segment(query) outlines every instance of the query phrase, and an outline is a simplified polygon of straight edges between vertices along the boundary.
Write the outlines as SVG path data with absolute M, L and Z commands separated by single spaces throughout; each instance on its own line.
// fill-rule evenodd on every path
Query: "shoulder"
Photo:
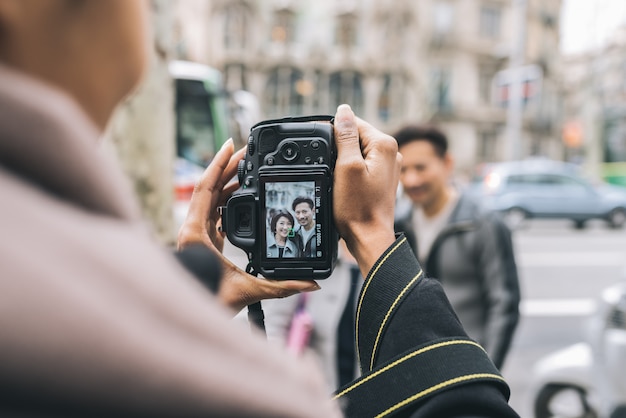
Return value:
M 290 249 L 292 250 L 296 250 L 297 247 L 293 241 L 287 240 L 285 246 Z
M 472 221 L 481 224 L 499 227 L 505 227 L 502 217 L 499 213 L 485 208 L 477 199 L 467 194 L 463 193 L 459 196 L 456 207 L 453 213 L 453 217 L 458 220 Z

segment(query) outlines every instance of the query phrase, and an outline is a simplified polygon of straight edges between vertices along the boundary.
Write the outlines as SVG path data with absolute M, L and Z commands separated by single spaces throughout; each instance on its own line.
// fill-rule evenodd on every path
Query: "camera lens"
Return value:
M 286 161 L 292 161 L 296 159 L 298 157 L 299 153 L 299 149 L 298 145 L 294 142 L 289 141 L 282 145 L 281 150 L 281 154 Z

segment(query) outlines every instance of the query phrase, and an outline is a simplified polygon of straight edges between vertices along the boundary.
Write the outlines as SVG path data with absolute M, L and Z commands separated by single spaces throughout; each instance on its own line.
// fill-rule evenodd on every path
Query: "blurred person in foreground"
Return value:
M 218 207 L 238 185 L 228 184 L 244 151 L 234 152 L 231 140 L 220 150 L 196 187 L 187 219 L 179 235 L 180 249 L 200 243 L 213 253 L 223 272 L 217 299 L 185 270 L 168 251 L 155 243 L 144 227 L 130 189 L 119 168 L 98 151 L 97 142 L 116 105 L 134 88 L 145 68 L 147 0 L 0 0 L 0 187 L 6 198 L 0 208 L 2 235 L 0 242 L 0 416 L 290 417 L 340 417 L 339 404 L 348 416 L 360 417 L 377 414 L 422 417 L 469 416 L 516 417 L 507 404 L 508 388 L 482 350 L 467 339 L 437 283 L 424 278 L 404 239 L 393 236 L 394 189 L 400 175 L 396 141 L 355 117 L 348 106 L 338 108 L 335 125 L 338 155 L 334 183 L 335 224 L 366 279 L 357 313 L 357 338 L 363 371 L 372 370 L 369 381 L 343 389 L 335 402 L 328 399 L 320 375 L 307 359 L 295 358 L 230 321 L 234 312 L 253 302 L 319 288 L 313 281 L 273 281 L 249 276 L 220 255 L 224 237 L 219 231 Z M 405 382 L 373 397 L 354 397 L 362 388 L 378 381 L 379 376 Z M 387 313 L 375 308 L 387 305 L 390 289 L 404 288 Z M 417 392 L 394 404 L 394 393 L 408 388 Z M 396 369 L 394 359 L 406 352 L 408 369 Z M 357 410 L 369 398 L 376 402 L 366 413 Z M 361 196 L 359 206 L 353 206 L 353 195 Z M 437 358 L 437 368 L 424 367 Z
M 477 341 L 484 347 L 496 366 L 501 370 L 519 319 L 520 291 L 510 232 L 496 214 L 483 211 L 470 197 L 462 194 L 451 184 L 454 162 L 448 150 L 448 140 L 444 133 L 432 126 L 409 125 L 402 128 L 394 135 L 403 158 L 400 180 L 405 200 L 396 206 L 396 230 L 404 232 L 427 274 L 440 281 L 455 311 L 469 336 Z

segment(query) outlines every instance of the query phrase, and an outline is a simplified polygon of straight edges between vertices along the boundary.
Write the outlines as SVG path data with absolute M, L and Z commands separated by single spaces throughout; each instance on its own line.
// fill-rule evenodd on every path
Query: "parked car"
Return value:
M 592 184 L 580 175 L 577 165 L 544 159 L 533 160 L 488 164 L 480 168 L 468 191 L 475 196 L 489 209 L 502 212 L 507 223 L 512 229 L 518 228 L 527 218 L 550 218 L 571 219 L 577 228 L 583 228 L 589 219 L 603 219 L 613 228 L 621 228 L 626 222 L 626 188 L 603 183 Z

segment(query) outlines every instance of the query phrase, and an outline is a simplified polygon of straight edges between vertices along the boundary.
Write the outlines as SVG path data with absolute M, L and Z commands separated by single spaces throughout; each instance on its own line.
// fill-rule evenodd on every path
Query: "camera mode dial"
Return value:
M 240 185 L 242 185 L 244 180 L 246 166 L 246 162 L 245 159 L 241 159 L 238 163 L 237 171 L 238 181 Z

